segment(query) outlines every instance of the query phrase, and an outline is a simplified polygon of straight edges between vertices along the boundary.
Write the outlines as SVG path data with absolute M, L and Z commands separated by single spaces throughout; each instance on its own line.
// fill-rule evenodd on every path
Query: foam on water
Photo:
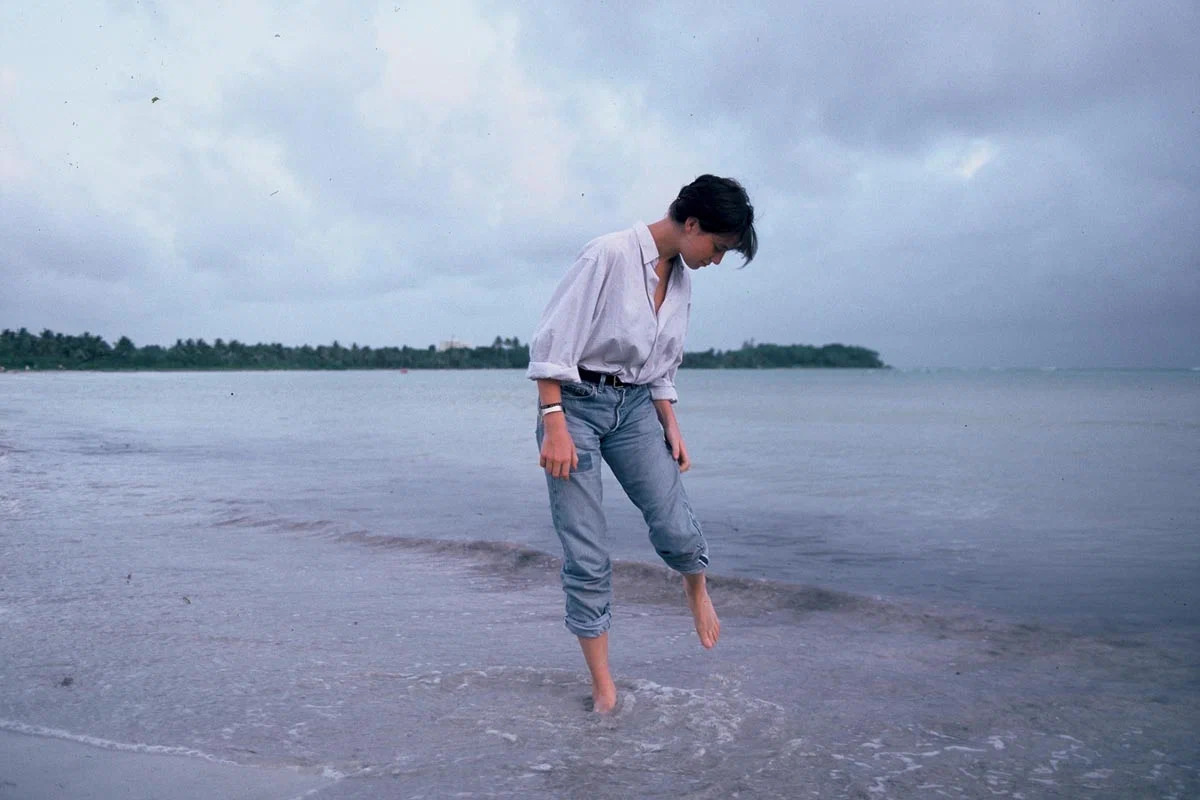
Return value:
M 200 759 L 221 764 L 236 765 L 237 762 L 195 749 L 186 747 L 140 743 L 119 742 L 92 735 L 75 733 L 65 730 L 29 724 L 12 720 L 0 719 L 0 730 L 27 735 L 57 739 L 79 743 L 103 749 L 123 752 L 181 756 Z
M 603 717 L 584 713 L 590 690 L 586 679 L 576 671 L 514 666 L 497 666 L 450 672 L 434 671 L 421 674 L 376 675 L 376 679 L 392 678 L 399 684 L 395 691 L 417 707 L 421 716 L 429 716 L 469 740 L 493 736 L 502 760 L 515 760 L 538 772 L 564 768 L 578 760 L 580 753 L 600 746 L 604 751 L 599 763 L 633 769 L 644 759 L 691 761 L 704 757 L 710 767 L 736 742 L 744 749 L 754 737 L 780 729 L 785 712 L 778 704 L 743 695 L 736 686 L 724 685 L 711 693 L 660 684 L 646 679 L 618 680 L 621 703 L 614 715 Z M 413 763 L 415 754 L 411 748 L 406 750 L 402 762 Z M 468 748 L 478 754 L 479 742 Z

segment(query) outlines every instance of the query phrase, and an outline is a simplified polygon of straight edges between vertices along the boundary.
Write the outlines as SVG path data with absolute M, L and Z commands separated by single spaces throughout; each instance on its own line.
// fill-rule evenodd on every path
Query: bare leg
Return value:
M 607 632 L 592 638 L 578 637 L 592 679 L 593 711 L 600 713 L 610 713 L 616 705 L 616 688 L 609 671 L 608 654 L 608 633 Z
M 693 615 L 695 627 L 701 643 L 706 648 L 712 648 L 718 640 L 720 631 L 720 623 L 712 603 L 707 592 L 705 574 L 702 572 L 693 574 L 684 574 L 684 587 L 690 609 Z

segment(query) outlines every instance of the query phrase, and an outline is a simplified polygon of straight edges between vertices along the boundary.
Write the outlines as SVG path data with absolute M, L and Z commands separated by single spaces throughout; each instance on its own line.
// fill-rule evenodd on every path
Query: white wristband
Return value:
M 553 404 L 539 408 L 539 414 L 543 418 L 549 414 L 554 413 L 565 413 L 562 404 Z

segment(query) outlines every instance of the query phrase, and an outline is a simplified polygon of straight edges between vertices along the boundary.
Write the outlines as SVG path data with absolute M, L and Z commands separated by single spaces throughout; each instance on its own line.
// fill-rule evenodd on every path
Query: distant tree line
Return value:
M 0 367 L 10 370 L 203 370 L 230 369 L 275 370 L 375 369 L 438 369 L 525 368 L 529 361 L 529 347 L 517 339 L 496 337 L 491 346 L 435 348 L 344 346 L 335 341 L 329 345 L 289 347 L 278 343 L 245 344 L 235 340 L 215 339 L 211 344 L 202 339 L 177 340 L 173 346 L 148 345 L 139 347 L 124 335 L 113 345 L 93 334 L 67 335 L 46 330 L 37 335 L 23 329 L 0 331 Z M 818 347 L 799 345 L 784 346 L 746 342 L 740 350 L 686 353 L 682 367 L 694 368 L 855 367 L 884 367 L 875 351 L 835 344 Z
M 750 341 L 744 343 L 739 350 L 720 351 L 711 349 L 703 352 L 691 352 L 685 353 L 681 368 L 742 368 L 751 369 L 801 367 L 816 368 L 882 368 L 886 366 L 880 359 L 876 351 L 856 346 L 849 346 L 835 343 L 822 346 L 759 344 Z
M 211 344 L 203 339 L 178 340 L 171 346 L 148 345 L 139 347 L 124 335 L 112 346 L 101 337 L 87 333 L 75 336 L 45 330 L 37 336 L 23 328 L 15 332 L 7 329 L 0 333 L 0 365 L 10 369 L 130 370 L 281 369 L 319 370 L 324 369 L 388 369 L 523 368 L 529 363 L 528 347 L 515 338 L 507 339 L 497 337 L 492 346 L 439 350 L 431 344 L 428 348 L 345 346 L 336 341 L 329 345 L 291 347 L 276 343 L 247 344 L 234 340 L 215 339 Z

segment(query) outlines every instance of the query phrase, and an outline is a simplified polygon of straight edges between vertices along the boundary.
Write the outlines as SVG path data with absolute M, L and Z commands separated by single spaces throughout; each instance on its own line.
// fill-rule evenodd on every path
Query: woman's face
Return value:
M 706 232 L 702 229 L 697 218 L 691 217 L 685 222 L 683 235 L 680 246 L 680 255 L 686 265 L 693 270 L 702 268 L 712 263 L 719 264 L 725 253 L 738 243 L 735 234 L 714 234 Z

